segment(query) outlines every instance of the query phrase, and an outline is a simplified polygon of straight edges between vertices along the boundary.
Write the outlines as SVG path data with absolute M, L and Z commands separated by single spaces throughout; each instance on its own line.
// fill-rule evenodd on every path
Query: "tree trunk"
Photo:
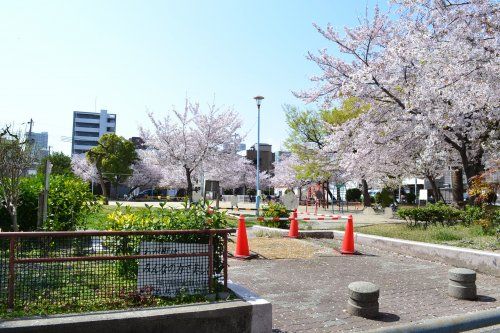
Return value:
M 436 202 L 443 201 L 444 201 L 443 197 L 440 190 L 437 185 L 436 182 L 435 178 L 429 175 L 426 175 L 426 177 L 430 183 L 434 193 L 435 199 Z
M 464 204 L 464 200 L 463 193 L 464 190 L 463 185 L 463 173 L 462 169 L 458 168 L 454 168 L 452 171 L 452 194 L 454 203 L 461 208 Z
M 99 180 L 99 182 L 101 187 L 102 193 L 103 198 L 104 196 L 104 204 L 107 205 L 108 203 L 108 195 L 106 185 L 101 173 L 98 174 Z
M 461 159 L 467 182 L 473 177 L 485 171 L 485 167 L 482 162 L 482 158 L 484 153 L 482 148 L 478 149 L 476 154 L 472 158 L 472 160 L 469 159 L 465 145 L 463 145 L 459 151 Z
M 368 185 L 366 180 L 364 179 L 362 179 L 363 195 L 363 203 L 364 207 L 370 207 L 371 205 L 371 201 L 370 196 L 368 190 Z
M 17 207 L 12 205 L 11 205 L 8 211 L 10 215 L 12 224 L 12 230 L 15 232 L 19 231 L 19 229 L 17 221 Z
M 191 178 L 191 170 L 190 172 L 189 168 L 185 167 L 186 177 L 187 183 L 187 187 L 186 191 L 187 191 L 188 200 L 190 203 L 192 202 L 193 186 Z

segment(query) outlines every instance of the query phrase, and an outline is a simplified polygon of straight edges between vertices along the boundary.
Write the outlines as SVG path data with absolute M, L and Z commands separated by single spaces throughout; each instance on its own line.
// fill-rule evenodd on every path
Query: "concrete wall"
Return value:
M 34 318 L 0 321 L 0 332 L 32 333 L 95 333 L 99 332 L 114 333 L 132 333 L 136 332 L 147 333 L 159 332 L 178 333 L 190 332 L 209 333 L 227 332 L 244 333 L 269 333 L 272 329 L 272 311 L 271 304 L 244 288 L 231 283 L 230 288 L 242 299 L 232 301 L 148 309 L 141 309 L 125 311 L 115 311 L 68 315 L 52 316 L 41 318 Z

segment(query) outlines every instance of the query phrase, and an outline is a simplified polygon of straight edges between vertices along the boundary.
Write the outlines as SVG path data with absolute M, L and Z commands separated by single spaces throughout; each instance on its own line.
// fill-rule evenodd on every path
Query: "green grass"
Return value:
M 483 235 L 481 227 L 475 225 L 468 227 L 462 225 L 448 226 L 430 226 L 426 229 L 419 227 L 411 228 L 404 224 L 380 224 L 376 225 L 355 227 L 356 232 L 394 238 L 431 243 L 471 248 L 475 249 L 495 251 L 500 250 L 500 242 L 496 236 Z

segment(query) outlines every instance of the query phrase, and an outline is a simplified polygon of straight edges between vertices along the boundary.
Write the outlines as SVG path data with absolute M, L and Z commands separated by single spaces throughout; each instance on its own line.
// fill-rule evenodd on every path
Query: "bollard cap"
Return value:
M 453 268 L 448 271 L 448 276 L 449 280 L 460 282 L 474 282 L 476 279 L 476 271 L 465 268 Z
M 348 287 L 349 291 L 349 298 L 356 300 L 363 302 L 369 302 L 376 301 L 379 296 L 379 287 L 371 282 L 359 281 L 355 281 L 357 282 L 350 283 Z

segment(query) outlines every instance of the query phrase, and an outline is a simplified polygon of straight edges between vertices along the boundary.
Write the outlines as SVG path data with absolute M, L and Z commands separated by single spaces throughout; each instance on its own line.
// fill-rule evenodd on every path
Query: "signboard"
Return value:
M 231 205 L 233 207 L 237 207 L 238 205 L 238 196 L 236 195 L 232 195 L 230 199 Z
M 196 294 L 208 291 L 208 277 L 209 261 L 207 256 L 198 256 L 195 257 L 159 258 L 143 259 L 139 259 L 137 285 L 138 289 L 146 287 L 152 288 L 152 294 L 159 296 L 174 297 L 178 295 L 180 291 L 190 294 Z M 142 242 L 140 245 L 140 255 L 167 254 L 179 254 L 208 252 L 208 244 L 184 243 L 150 242 Z
M 197 191 L 196 191 L 192 193 L 192 200 L 195 204 L 196 203 L 203 199 L 202 198 L 201 194 Z
M 420 189 L 419 192 L 419 198 L 417 199 L 422 200 L 428 201 L 426 200 L 428 200 L 427 195 L 427 190 L 425 189 Z
M 297 208 L 299 204 L 299 200 L 298 199 L 293 192 L 288 192 L 286 193 L 285 193 L 282 199 L 283 203 L 288 210 L 293 210 Z

